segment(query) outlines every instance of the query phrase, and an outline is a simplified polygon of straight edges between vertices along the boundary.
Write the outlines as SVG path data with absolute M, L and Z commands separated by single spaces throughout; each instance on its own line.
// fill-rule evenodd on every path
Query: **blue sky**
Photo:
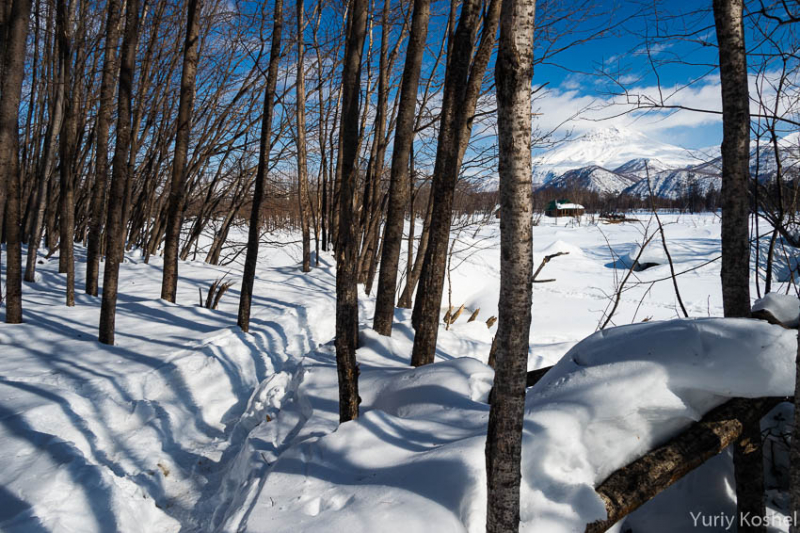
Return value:
M 561 34 L 567 26 L 573 34 L 561 37 L 562 42 L 589 34 L 604 26 L 610 28 L 603 36 L 572 47 L 559 54 L 548 64 L 538 65 L 534 73 L 534 83 L 549 84 L 538 104 L 540 126 L 545 130 L 556 126 L 579 110 L 584 112 L 560 128 L 577 132 L 613 125 L 636 129 L 656 139 L 690 148 L 703 148 L 719 144 L 723 138 L 720 115 L 687 111 L 668 111 L 630 112 L 635 106 L 629 104 L 639 98 L 702 109 L 721 110 L 719 81 L 717 69 L 718 54 L 710 0 L 654 0 L 601 0 L 580 20 L 559 25 Z M 765 18 L 746 13 L 746 41 L 751 57 L 748 64 L 754 71 L 760 61 L 755 52 L 772 51 L 763 43 L 756 23 L 762 30 L 770 24 Z M 791 36 L 788 28 L 777 38 L 786 47 Z M 755 97 L 756 77 L 751 78 L 751 97 Z M 777 67 L 774 63 L 765 66 L 768 73 Z M 546 11 L 540 20 L 546 20 Z
M 562 128 L 576 132 L 613 125 L 635 129 L 659 140 L 691 148 L 702 148 L 721 143 L 721 121 L 718 115 L 685 111 L 666 111 L 632 112 L 633 105 L 623 105 L 643 95 L 655 101 L 706 109 L 720 110 L 720 96 L 718 78 L 713 66 L 717 60 L 717 49 L 704 43 L 716 44 L 709 2 L 672 1 L 663 5 L 633 1 L 615 2 L 604 0 L 593 11 L 572 27 L 587 34 L 603 26 L 610 27 L 602 36 L 574 46 L 554 57 L 551 63 L 537 66 L 534 75 L 534 82 L 549 84 L 540 106 L 540 121 L 545 128 L 551 128 L 579 110 L 584 112 Z M 622 96 L 627 91 L 631 98 Z

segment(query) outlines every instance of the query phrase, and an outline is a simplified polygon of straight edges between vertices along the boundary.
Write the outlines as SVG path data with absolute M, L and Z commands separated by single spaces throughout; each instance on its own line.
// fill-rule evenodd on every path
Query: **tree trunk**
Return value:
M 487 532 L 517 532 L 519 527 L 522 432 L 531 321 L 532 289 L 532 208 L 531 117 L 531 84 L 533 69 L 533 37 L 535 13 L 535 0 L 503 0 L 500 24 L 500 36 L 495 69 L 499 155 L 499 190 L 501 211 L 501 279 L 498 310 L 497 351 L 494 384 L 494 395 L 489 419 L 486 450 L 488 494 Z
M 493 50 L 500 10 L 500 0 L 491 0 L 484 18 L 483 29 L 479 47 L 473 59 L 472 52 L 481 16 L 481 3 L 477 0 L 466 0 L 462 7 L 460 19 L 454 36 L 446 70 L 440 129 L 433 178 L 432 192 L 434 199 L 429 238 L 412 317 L 415 333 L 414 345 L 412 355 L 412 365 L 417 366 L 433 363 L 438 332 L 441 303 L 449 239 L 454 191 L 471 130 L 471 125 L 485 70 Z
M 68 13 L 66 0 L 58 0 L 56 30 L 59 43 L 59 49 L 65 98 L 64 117 L 59 138 L 60 165 L 59 226 L 60 237 L 59 242 L 59 272 L 66 273 L 66 306 L 74 306 L 74 241 L 75 219 L 74 190 L 74 163 L 77 139 L 77 118 L 78 92 L 76 80 L 72 80 L 72 40 L 71 29 L 77 3 L 75 0 L 71 4 Z M 67 87 L 69 87 L 69 98 L 67 98 Z
M 161 298 L 175 304 L 178 278 L 178 252 L 185 196 L 184 192 L 187 169 L 187 157 L 194 102 L 195 85 L 199 53 L 198 40 L 201 5 L 199 0 L 189 0 L 186 37 L 184 45 L 184 59 L 181 79 L 180 98 L 175 148 L 169 199 L 168 218 L 164 251 L 164 261 Z
M 64 93 L 63 70 L 60 70 L 56 82 L 56 95 L 51 104 L 48 129 L 45 135 L 43 153 L 40 161 L 37 182 L 37 197 L 34 211 L 32 215 L 32 226 L 28 246 L 28 252 L 26 260 L 25 281 L 30 282 L 35 282 L 36 260 L 44 229 L 45 215 L 48 205 L 47 199 L 48 189 L 56 147 L 58 137 L 57 132 L 61 129 L 64 107 L 63 103 Z M 48 22 L 48 30 L 52 24 Z
M 339 214 L 336 235 L 336 337 L 335 341 L 339 389 L 340 423 L 358 418 L 358 368 L 356 360 L 356 350 L 358 346 L 358 302 L 356 273 L 357 243 L 355 239 L 354 198 L 358 174 L 359 100 L 362 56 L 367 22 L 367 0 L 350 0 L 350 16 L 342 77 L 342 107 L 340 133 L 341 137 L 341 183 L 339 193 Z
M 98 296 L 100 248 L 105 209 L 108 174 L 108 142 L 115 85 L 116 50 L 118 45 L 120 30 L 121 8 L 119 0 L 109 0 L 106 30 L 105 53 L 100 92 L 100 97 L 96 129 L 95 177 L 91 208 L 91 217 L 88 236 L 86 278 L 86 293 L 93 296 Z
M 247 249 L 238 313 L 238 325 L 245 332 L 249 331 L 250 314 L 255 271 L 257 266 L 261 220 L 260 216 L 266 184 L 268 162 L 269 158 L 270 138 L 275 94 L 280 56 L 281 39 L 283 20 L 282 0 L 276 0 L 274 8 L 272 39 L 264 100 L 259 149 L 259 156 L 252 207 L 251 209 Z
M 115 148 L 110 185 L 105 236 L 106 240 L 106 258 L 104 272 L 101 311 L 99 329 L 99 342 L 114 345 L 115 329 L 115 318 L 119 272 L 119 265 L 122 260 L 124 244 L 124 229 L 122 224 L 124 196 L 129 173 L 128 158 L 131 141 L 131 121 L 132 93 L 137 45 L 139 30 L 139 0 L 127 0 L 125 31 L 122 44 L 119 84 L 118 111 Z
M 0 77 L 0 188 L 5 189 L 5 211 L 7 255 L 6 278 L 6 323 L 14 324 L 22 322 L 22 296 L 21 285 L 22 279 L 20 214 L 21 190 L 18 151 L 18 119 L 24 68 L 26 44 L 31 7 L 31 0 L 14 0 L 1 29 L 6 34 L 3 41 L 4 49 L 2 56 L 2 77 Z
M 298 55 L 296 93 L 297 103 L 296 107 L 297 135 L 298 189 L 298 197 L 302 238 L 302 271 L 307 272 L 311 271 L 310 258 L 310 230 L 309 226 L 310 208 L 306 148 L 305 94 L 304 51 L 304 0 L 297 0 Z
M 400 91 L 400 99 L 393 146 L 387 216 L 385 223 L 373 328 L 381 335 L 391 336 L 392 329 L 399 260 L 401 249 L 405 214 L 409 201 L 411 186 L 411 177 L 409 173 L 409 162 L 414 136 L 414 128 L 417 93 L 430 16 L 430 0 L 415 0 L 406 58 Z M 412 225 L 414 215 L 412 211 Z
M 420 243 L 418 248 L 416 257 L 413 261 L 413 267 L 411 261 L 412 255 L 412 243 L 409 243 L 409 260 L 407 264 L 407 278 L 405 287 L 398 301 L 398 307 L 408 309 L 412 308 L 412 298 L 418 281 L 421 274 L 423 262 L 427 248 L 428 239 L 430 234 L 430 223 L 432 215 L 433 201 L 432 195 L 429 196 L 420 236 Z M 414 213 L 412 208 L 411 212 L 413 217 Z
M 721 231 L 722 249 L 721 277 L 724 313 L 726 317 L 749 317 L 751 308 L 749 291 L 750 253 L 748 223 L 749 201 L 748 197 L 750 121 L 746 52 L 744 37 L 742 0 L 713 0 L 713 8 L 718 43 L 723 116 L 722 169 L 722 227 Z M 754 427 L 746 427 L 743 432 L 744 438 L 735 444 L 734 457 L 737 485 L 737 511 L 741 517 L 746 512 L 753 516 L 765 516 L 763 466 L 760 430 L 757 420 Z M 767 531 L 764 527 L 741 525 L 740 533 Z

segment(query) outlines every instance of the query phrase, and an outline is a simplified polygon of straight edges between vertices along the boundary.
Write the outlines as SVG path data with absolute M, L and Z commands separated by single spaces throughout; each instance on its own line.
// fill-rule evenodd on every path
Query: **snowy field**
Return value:
M 334 264 L 327 253 L 309 275 L 300 273 L 298 244 L 262 247 L 249 335 L 237 329 L 238 283 L 223 297 L 218 311 L 198 307 L 198 293 L 222 276 L 239 281 L 240 265 L 212 267 L 199 261 L 181 263 L 177 306 L 160 300 L 161 264 L 157 257 L 146 265 L 134 251 L 121 268 L 116 347 L 96 343 L 100 299 L 83 295 L 84 249 L 76 248 L 77 307 L 64 308 L 63 277 L 57 273 L 57 255 L 41 262 L 37 284 L 23 286 L 25 325 L 0 324 L 0 532 L 338 531 L 477 532 L 485 530 L 484 444 L 493 371 L 486 364 L 495 327 L 488 329 L 485 320 L 496 314 L 499 283 L 499 223 L 493 219 L 458 223 L 442 307 L 466 305 L 461 317 L 447 331 L 442 323 L 435 364 L 413 370 L 409 365 L 413 336 L 409 310 L 397 310 L 393 338 L 379 337 L 370 329 L 373 300 L 361 294 L 360 418 L 339 427 L 334 349 Z M 521 530 L 553 533 L 584 530 L 585 524 L 605 517 L 603 503 L 592 489 L 610 473 L 657 446 L 733 396 L 779 396 L 793 394 L 796 332 L 753 320 L 720 320 L 721 311 L 719 218 L 711 214 L 661 216 L 683 301 L 692 320 L 672 320 L 682 316 L 658 235 L 643 250 L 638 261 L 657 265 L 629 276 L 607 329 L 589 338 L 606 319 L 632 259 L 657 226 L 643 213 L 639 222 L 607 225 L 543 218 L 534 229 L 534 269 L 546 255 L 567 251 L 544 267 L 535 284 L 529 370 L 557 364 L 527 395 L 524 437 Z M 735 513 L 732 462 L 726 451 L 617 525 L 615 531 L 652 532 L 694 531 L 695 517 Z M 765 430 L 776 436 L 767 448 L 770 517 L 781 524 L 786 467 L 781 434 L 792 415 L 785 404 L 765 419 Z M 781 250 L 775 273 L 783 280 L 796 261 L 794 250 Z M 731 531 L 723 524 L 708 528 L 697 522 L 700 531 Z M 293 241 L 296 236 L 276 235 L 269 240 Z M 479 307 L 478 320 L 466 320 Z

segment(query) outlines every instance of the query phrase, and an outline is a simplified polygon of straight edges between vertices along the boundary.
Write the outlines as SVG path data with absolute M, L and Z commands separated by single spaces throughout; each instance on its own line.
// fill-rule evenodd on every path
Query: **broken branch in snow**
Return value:
M 552 254 L 545 256 L 540 265 L 535 272 L 532 277 L 532 283 L 543 283 L 557 281 L 554 279 L 538 280 L 536 279 L 538 275 L 547 263 L 554 258 L 560 256 L 569 254 L 569 252 L 557 252 L 559 253 Z
M 769 397 L 752 399 L 734 398 L 709 412 L 700 420 L 662 446 L 655 449 L 635 461 L 613 473 L 595 489 L 604 502 L 608 518 L 587 525 L 585 533 L 603 533 L 620 520 L 641 506 L 712 457 L 718 454 L 740 437 L 744 427 L 759 420 L 786 398 Z

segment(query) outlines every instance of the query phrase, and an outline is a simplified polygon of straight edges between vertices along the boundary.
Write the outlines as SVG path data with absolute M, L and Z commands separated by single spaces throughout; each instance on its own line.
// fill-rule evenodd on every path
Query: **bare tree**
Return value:
M 131 109 L 136 53 L 139 31 L 139 0 L 127 0 L 126 21 L 122 44 L 119 80 L 118 110 L 115 148 L 108 203 L 105 237 L 106 245 L 106 258 L 104 270 L 102 299 L 99 329 L 99 342 L 113 345 L 115 337 L 115 320 L 119 274 L 119 265 L 123 259 L 124 247 L 124 229 L 122 223 L 125 188 L 129 177 L 128 159 L 131 140 Z
M 494 47 L 500 10 L 500 0 L 491 0 L 485 13 L 481 38 L 473 58 L 474 43 L 482 13 L 481 4 L 478 0 L 467 0 L 463 4 L 459 21 L 449 49 L 437 150 L 432 187 L 433 201 L 430 233 L 412 317 L 415 335 L 411 364 L 418 366 L 433 362 L 437 338 L 450 229 L 454 191 L 463 158 L 468 142 L 477 101 L 481 88 L 484 73 Z
M 335 341 L 339 389 L 340 423 L 358 418 L 358 368 L 356 360 L 356 350 L 358 346 L 358 302 L 356 272 L 357 243 L 355 239 L 354 199 L 358 173 L 359 101 L 362 55 L 367 25 L 367 0 L 351 0 L 349 7 L 350 14 L 342 79 L 342 107 L 340 132 L 341 146 L 339 157 L 341 164 L 341 181 L 339 191 L 338 221 L 336 225 L 336 337 Z
M 392 158 L 387 216 L 384 232 L 373 328 L 382 335 L 391 335 L 394 311 L 399 259 L 403 234 L 404 216 L 409 203 L 411 186 L 411 177 L 409 173 L 409 161 L 413 143 L 417 93 L 430 15 L 430 0 L 414 0 L 411 29 L 401 87 Z M 411 216 L 413 225 L 413 210 Z
M 7 203 L 5 211 L 7 254 L 6 300 L 6 323 L 22 323 L 22 303 L 21 283 L 22 279 L 20 217 L 20 179 L 18 149 L 18 118 L 24 69 L 26 43 L 31 7 L 31 0 L 12 0 L 7 18 L 4 17 L 2 28 L 4 50 L 2 54 L 2 75 L 0 79 L 0 191 L 4 190 L 6 194 L 0 194 L 0 204 Z M 5 10 L 9 4 L 0 9 Z
M 199 54 L 199 20 L 202 7 L 199 0 L 189 0 L 182 77 L 181 75 L 180 98 L 171 185 L 170 187 L 168 219 L 164 252 L 164 265 L 161 298 L 174 303 L 176 299 L 178 276 L 178 252 L 183 214 L 185 185 L 187 170 L 187 158 L 195 93 L 195 84 Z
M 270 137 L 280 57 L 281 40 L 283 21 L 283 0 L 275 0 L 270 58 L 265 89 L 259 148 L 259 157 L 251 210 L 247 249 L 238 314 L 238 325 L 246 333 L 249 329 L 250 314 L 255 272 L 257 263 L 261 222 L 260 217 L 266 184 L 270 145 Z
M 74 306 L 74 231 L 75 227 L 74 208 L 74 162 L 77 139 L 77 119 L 78 89 L 72 78 L 72 43 L 73 39 L 72 28 L 78 1 L 70 2 L 69 9 L 65 0 L 57 0 L 56 30 L 59 44 L 59 57 L 63 82 L 65 84 L 64 117 L 59 135 L 60 175 L 59 209 L 60 213 L 59 228 L 60 232 L 59 247 L 59 272 L 66 273 L 66 306 Z
M 107 5 L 108 15 L 106 26 L 106 35 L 100 97 L 96 129 L 95 174 L 94 187 L 91 206 L 91 220 L 89 228 L 87 248 L 86 284 L 86 293 L 93 296 L 98 296 L 99 269 L 101 241 L 106 199 L 108 175 L 108 141 L 116 82 L 117 50 L 120 32 L 121 8 L 119 0 L 109 0 Z
M 296 104 L 297 140 L 297 157 L 298 197 L 300 216 L 300 222 L 302 234 L 302 271 L 307 272 L 311 271 L 310 260 L 310 229 L 309 225 L 310 211 L 306 143 L 306 113 L 305 106 L 306 94 L 305 90 L 304 41 L 304 0 L 297 0 L 297 50 L 298 58 L 297 63 Z

